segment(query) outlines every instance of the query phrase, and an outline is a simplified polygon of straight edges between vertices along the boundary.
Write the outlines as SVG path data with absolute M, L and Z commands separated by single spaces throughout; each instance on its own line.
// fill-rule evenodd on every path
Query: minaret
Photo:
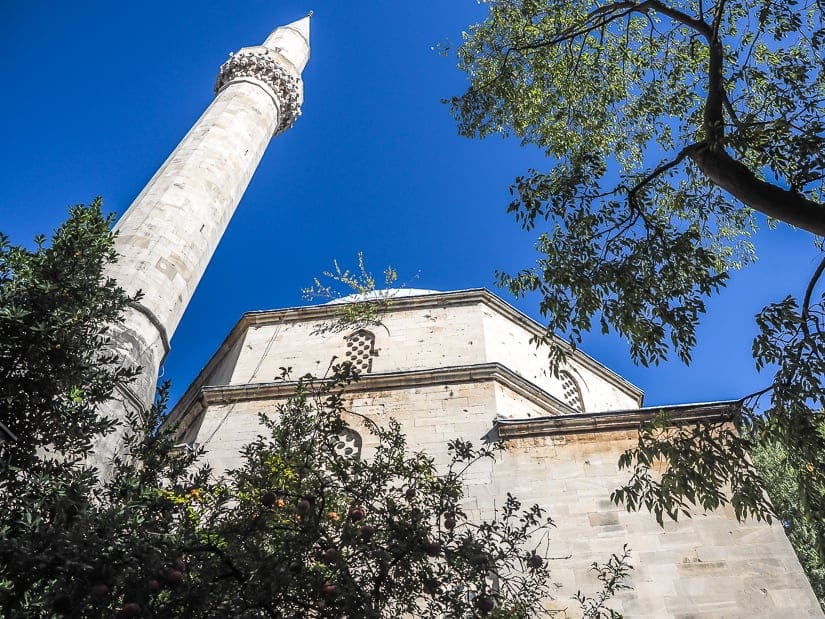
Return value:
M 116 224 L 118 261 L 108 272 L 129 293 L 143 292 L 141 299 L 130 307 L 124 321 L 113 329 L 112 341 L 123 366 L 141 366 L 139 377 L 104 407 L 105 414 L 121 419 L 125 413 L 145 411 L 154 399 L 158 370 L 169 349 L 169 342 L 272 136 L 290 128 L 299 114 L 303 96 L 302 72 L 310 56 L 309 35 L 310 16 L 276 29 L 262 45 L 243 48 L 231 56 L 219 69 L 213 101 Z M 115 432 L 97 447 L 95 463 L 103 472 L 117 448 L 121 433 Z

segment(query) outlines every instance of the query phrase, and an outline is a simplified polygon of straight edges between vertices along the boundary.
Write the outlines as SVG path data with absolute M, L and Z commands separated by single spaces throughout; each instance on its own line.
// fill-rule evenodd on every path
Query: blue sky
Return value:
M 306 70 L 303 115 L 289 132 L 273 140 L 175 336 L 164 372 L 180 395 L 244 311 L 301 305 L 300 290 L 335 259 L 353 266 L 360 250 L 375 273 L 392 263 L 403 282 L 415 287 L 443 290 L 493 286 L 495 269 L 514 271 L 534 261 L 531 238 L 506 213 L 509 183 L 528 168 L 548 166 L 537 152 L 497 138 L 480 142 L 459 137 L 442 98 L 462 93 L 466 81 L 451 57 L 442 57 L 431 49 L 437 42 L 460 42 L 462 29 L 484 17 L 485 8 L 474 0 L 419 0 L 415 3 L 326 0 L 213 3 L 184 1 L 36 3 L 6 0 L 0 9 L 0 56 L 3 68 L 3 94 L 0 98 L 0 228 L 13 242 L 28 243 L 35 234 L 50 231 L 65 217 L 67 205 L 103 196 L 107 209 L 121 214 L 211 100 L 215 75 L 230 51 L 260 43 L 275 26 L 298 19 L 313 8 L 312 57 Z M 759 263 L 734 277 L 724 294 L 710 302 L 691 367 L 676 361 L 649 369 L 632 366 L 624 342 L 595 334 L 586 339 L 583 349 L 645 390 L 648 405 L 737 398 L 766 384 L 770 377 L 756 375 L 750 354 L 754 314 L 767 302 L 803 292 L 818 255 L 808 234 L 783 228 L 758 235 Z M 504 298 L 538 320 L 537 298 L 516 301 L 499 291 Z

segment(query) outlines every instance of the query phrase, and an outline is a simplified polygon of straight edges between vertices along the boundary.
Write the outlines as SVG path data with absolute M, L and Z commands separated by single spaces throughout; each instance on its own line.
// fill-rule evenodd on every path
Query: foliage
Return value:
M 127 298 L 112 280 L 101 280 L 103 266 L 115 258 L 109 221 L 100 214 L 100 199 L 87 208 L 78 205 L 71 209 L 71 216 L 55 233 L 49 247 L 44 236 L 37 237 L 35 250 L 13 245 L 0 233 L 0 403 L 3 412 L 0 419 L 19 439 L 5 447 L 3 457 L 11 466 L 24 469 L 37 458 L 37 448 L 42 447 L 63 458 L 83 459 L 91 449 L 91 437 L 107 430 L 112 423 L 96 413 L 96 406 L 110 396 L 112 386 L 129 380 L 134 373 L 118 367 L 102 346 L 106 326 L 119 318 Z
M 606 606 L 609 599 L 621 590 L 630 589 L 626 582 L 633 567 L 629 564 L 630 550 L 625 544 L 621 556 L 614 553 L 604 565 L 594 561 L 591 566 L 591 570 L 595 572 L 598 580 L 602 583 L 602 588 L 596 596 L 592 597 L 585 596 L 580 590 L 575 597 L 582 609 L 585 619 L 620 619 L 621 615 L 616 611 Z
M 99 415 L 97 407 L 136 374 L 136 369 L 121 368 L 107 346 L 107 326 L 120 318 L 129 299 L 113 280 L 105 278 L 105 267 L 116 259 L 109 219 L 101 215 L 99 198 L 90 207 L 72 207 L 69 219 L 54 233 L 49 246 L 43 237 L 37 237 L 34 249 L 10 245 L 4 236 L 0 245 L 0 416 L 17 438 L 0 444 L 0 614 L 5 617 L 62 615 L 88 606 L 88 616 L 101 614 L 96 585 L 114 580 L 124 584 L 142 570 L 158 566 L 172 555 L 171 518 L 155 510 L 154 502 L 161 483 L 173 489 L 188 480 L 189 458 L 168 459 L 169 439 L 148 434 L 160 420 L 156 409 L 144 420 L 133 419 L 126 449 L 140 455 L 143 466 L 133 459 L 117 461 L 113 480 L 105 486 L 98 485 L 96 471 L 86 463 L 97 439 L 113 430 L 114 422 Z
M 822 521 L 813 521 L 805 517 L 804 512 L 800 507 L 801 492 L 797 467 L 787 449 L 780 441 L 773 441 L 757 445 L 752 453 L 753 462 L 757 470 L 762 477 L 777 517 L 782 524 L 792 544 L 821 605 L 825 610 L 825 562 L 817 551 L 816 540 L 822 536 L 820 529 L 825 525 Z M 825 466 L 825 454 L 820 454 L 819 467 Z M 817 431 L 823 432 L 821 423 Z
M 41 238 L 33 252 L 3 243 L 0 360 L 3 376 L 0 417 L 20 438 L 0 443 L 0 614 L 5 617 L 98 616 L 380 617 L 411 613 L 416 615 L 516 617 L 543 616 L 542 600 L 549 595 L 547 550 L 550 521 L 539 506 L 526 507 L 510 495 L 489 522 L 473 522 L 462 509 L 464 472 L 477 461 L 492 458 L 500 446 L 450 442 L 450 465 L 438 468 L 428 455 L 408 453 L 397 423 L 380 427 L 344 411 L 344 391 L 355 376 L 350 365 L 335 366 L 327 379 L 303 378 L 295 383 L 295 395 L 281 405 L 277 415 L 261 417 L 265 434 L 243 450 L 243 466 L 217 478 L 196 452 L 176 447 L 174 429 L 162 425 L 166 392 L 145 416 L 126 419 L 125 443 L 108 480 L 99 481 L 87 458 L 95 442 L 113 426 L 99 417 L 95 406 L 134 373 L 120 369 L 107 349 L 106 325 L 118 319 L 129 300 L 103 273 L 114 258 L 113 237 L 96 201 L 91 207 L 75 207 L 48 247 Z M 337 449 L 347 418 L 369 433 L 364 459 Z
M 741 435 L 728 420 L 676 422 L 664 412 L 640 428 L 637 447 L 628 450 L 620 456 L 619 467 L 633 470 L 631 480 L 613 492 L 612 499 L 632 510 L 644 507 L 653 513 L 661 526 L 665 515 L 674 520 L 681 516 L 690 517 L 692 509 L 696 504 L 709 511 L 730 503 L 739 519 L 750 513 L 771 514 L 771 506 L 763 492 L 760 477 L 749 461 L 749 442 L 742 439 Z
M 324 284 L 319 277 L 314 278 L 312 285 L 302 290 L 302 298 L 308 301 L 320 299 L 330 302 L 341 303 L 338 307 L 338 319 L 331 325 L 326 325 L 324 329 L 336 332 L 361 328 L 372 325 L 379 325 L 391 302 L 391 294 L 390 287 L 398 278 L 396 270 L 390 265 L 383 271 L 385 289 L 377 289 L 374 275 L 366 269 L 363 252 L 358 252 L 358 264 L 357 271 L 341 268 L 337 260 L 333 260 L 333 271 L 323 271 L 322 276 L 330 283 Z
M 331 379 L 320 381 L 307 377 L 298 382 L 296 395 L 278 408 L 278 415 L 260 417 L 269 433 L 243 449 L 245 464 L 208 492 L 200 491 L 192 534 L 198 540 L 187 547 L 188 578 L 185 588 L 187 600 L 201 600 L 203 613 L 282 616 L 337 616 L 380 617 L 410 613 L 414 616 L 542 616 L 541 599 L 548 594 L 547 563 L 540 555 L 550 523 L 538 506 L 523 509 L 516 498 L 509 497 L 492 522 L 475 523 L 468 520 L 461 506 L 463 472 L 476 461 L 493 457 L 497 446 L 475 447 L 461 440 L 450 443 L 451 464 L 439 474 L 432 458 L 422 453 L 408 454 L 403 435 L 394 420 L 382 428 L 362 419 L 371 436 L 369 454 L 363 460 L 335 448 L 345 430 L 342 391 L 353 377 L 348 364 L 334 367 Z M 167 614 L 175 608 L 170 604 L 162 608 Z M 192 610 L 189 601 L 179 611 Z
M 614 330 L 628 340 L 634 361 L 652 365 L 674 353 L 688 363 L 706 298 L 722 290 L 731 271 L 750 263 L 756 255 L 750 240 L 760 212 L 772 225 L 780 221 L 825 236 L 825 209 L 822 192 L 825 179 L 825 34 L 821 3 L 812 1 L 732 0 L 622 0 L 600 3 L 584 0 L 488 0 L 489 16 L 466 34 L 457 59 L 471 81 L 467 93 L 450 101 L 461 132 L 466 136 L 513 135 L 542 149 L 553 164 L 548 171 L 531 170 L 513 183 L 510 210 L 525 229 L 540 228 L 537 265 L 514 274 L 499 274 L 499 282 L 516 295 L 539 294 L 541 313 L 549 320 L 546 341 L 552 332 L 564 333 L 575 347 L 588 329 Z M 634 472 L 629 484 L 614 495 L 632 508 L 643 506 L 675 518 L 691 502 L 709 509 L 731 501 L 740 516 L 770 517 L 745 452 L 753 446 L 780 440 L 796 466 L 801 511 L 810 523 L 825 519 L 824 471 L 819 462 L 825 443 L 817 428 L 824 402 L 823 297 L 815 292 L 825 264 L 822 260 L 804 293 L 769 305 L 756 317 L 759 331 L 752 350 L 757 367 L 774 373 L 764 391 L 745 395 L 730 419 L 744 436 L 710 424 L 644 429 L 637 447 L 621 461 Z M 714 473 L 704 480 L 690 474 L 691 466 L 707 461 Z M 551 361 L 556 368 L 565 352 L 557 346 Z M 825 553 L 825 537 L 817 527 L 817 548 Z M 656 466 L 664 467 L 664 478 L 653 473 Z M 732 496 L 721 490 L 730 483 Z

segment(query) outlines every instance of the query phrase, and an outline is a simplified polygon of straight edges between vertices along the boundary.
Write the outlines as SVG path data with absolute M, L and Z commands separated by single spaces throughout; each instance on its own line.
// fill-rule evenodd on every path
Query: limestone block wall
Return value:
M 557 396 L 563 392 L 561 381 L 548 369 L 548 348 L 543 345 L 538 347 L 530 341 L 536 332 L 512 320 L 486 305 L 481 305 L 479 309 L 483 319 L 485 339 L 485 355 L 487 359 L 501 363 L 549 393 Z M 582 354 L 576 355 L 571 354 L 564 368 L 576 382 L 581 392 L 585 412 L 617 410 L 636 408 L 640 404 L 638 394 L 631 392 L 628 384 L 616 375 L 605 378 L 604 373 L 607 369 L 594 362 L 586 364 L 581 361 Z M 603 373 L 598 373 L 594 367 L 601 369 Z
M 376 328 L 376 344 L 381 351 L 374 367 L 381 371 L 395 371 L 475 364 L 487 362 L 484 338 L 483 323 L 475 305 L 448 305 L 423 308 L 391 309 L 384 320 L 387 330 Z
M 392 310 L 381 319 L 383 324 L 368 327 L 375 337 L 375 354 L 372 361 L 372 372 L 376 373 L 480 363 L 485 361 L 482 324 L 479 314 L 464 307 L 437 307 L 424 310 Z M 334 355 L 343 362 L 346 350 L 346 337 L 352 330 L 341 331 L 329 330 L 335 319 L 333 315 L 321 320 L 295 320 L 250 327 L 244 338 L 244 344 L 231 377 L 231 385 L 267 381 L 280 374 L 279 367 L 291 367 L 293 377 L 305 374 L 323 375 Z
M 374 340 L 370 366 L 371 373 L 389 373 L 490 363 L 498 363 L 564 402 L 566 388 L 563 380 L 549 372 L 546 346 L 537 348 L 530 340 L 541 328 L 487 292 L 479 290 L 405 298 L 393 300 L 380 325 L 367 326 Z M 347 338 L 356 328 L 343 330 L 333 328 L 338 317 L 333 306 L 256 313 L 249 317 L 231 345 L 215 359 L 202 380 L 202 384 L 214 385 L 227 384 L 238 385 L 272 381 L 281 374 L 281 367 L 290 368 L 293 378 L 306 374 L 323 375 L 334 357 L 340 362 L 346 360 Z M 641 404 L 640 391 L 578 350 L 569 356 L 565 371 L 576 384 L 586 412 L 631 409 Z
M 309 373 L 315 375 L 323 375 L 333 356 L 342 354 L 337 341 L 342 335 L 335 338 L 324 335 L 312 336 L 316 329 L 312 323 L 288 321 L 283 323 L 252 325 L 244 335 L 237 361 L 231 369 L 229 384 L 242 384 L 271 381 L 281 374 L 280 367 L 291 368 L 292 376 L 297 377 Z M 210 380 L 210 384 L 222 384 L 215 382 Z
M 511 389 L 499 384 L 494 384 L 495 410 L 498 418 L 511 419 L 519 419 L 543 417 L 548 415 L 547 409 L 543 406 L 531 399 L 515 392 Z
M 575 618 L 576 605 L 571 596 L 578 590 L 594 594 L 599 586 L 589 566 L 594 561 L 604 562 L 627 543 L 632 552 L 631 590 L 621 594 L 613 606 L 626 616 L 642 618 L 795 617 L 822 617 L 817 603 L 781 526 L 754 522 L 739 523 L 728 509 L 659 527 L 649 513 L 628 513 L 610 502 L 609 493 L 627 477 L 616 465 L 619 454 L 635 442 L 635 430 L 604 432 L 579 432 L 508 440 L 508 450 L 496 463 L 485 462 L 470 470 L 465 480 L 468 494 L 465 506 L 471 519 L 489 517 L 510 491 L 527 504 L 537 503 L 545 507 L 558 525 L 550 539 L 550 552 L 559 559 L 552 561 L 552 580 L 560 585 L 548 607 L 568 609 Z M 507 387 L 492 381 L 421 385 L 410 388 L 389 388 L 350 393 L 347 402 L 351 410 L 381 423 L 394 416 L 401 424 L 412 450 L 426 449 L 441 466 L 448 462 L 447 442 L 456 436 L 477 443 L 496 438 L 494 419 L 502 402 L 519 403 L 519 396 L 505 393 Z M 259 434 L 257 412 L 275 412 L 276 400 L 263 398 L 208 404 L 196 436 L 208 450 L 208 458 L 217 470 L 238 465 L 240 447 Z M 369 457 L 373 438 L 363 430 L 364 457 Z M 359 429 L 358 416 L 351 415 L 352 427 Z
M 616 468 L 618 455 L 636 441 L 636 431 L 629 431 L 532 438 L 514 441 L 494 471 L 490 496 L 509 488 L 525 500 L 547 506 L 558 527 L 551 544 L 553 553 L 570 558 L 554 563 L 554 580 L 564 584 L 555 601 L 556 608 L 569 606 L 569 595 L 578 590 L 591 593 L 599 588 L 589 567 L 592 561 L 603 562 L 626 543 L 631 550 L 634 569 L 629 582 L 634 588 L 621 594 L 613 606 L 627 617 L 641 618 L 796 617 L 821 617 L 821 612 L 781 526 L 754 522 L 737 523 L 732 510 L 721 510 L 678 522 L 666 522 L 662 529 L 648 512 L 629 513 L 611 503 L 608 494 L 628 476 Z

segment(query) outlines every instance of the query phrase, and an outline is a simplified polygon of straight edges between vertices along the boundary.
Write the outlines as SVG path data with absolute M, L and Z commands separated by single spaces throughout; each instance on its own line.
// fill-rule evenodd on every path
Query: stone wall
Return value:
M 537 347 L 530 339 L 543 331 L 541 327 L 483 289 L 452 293 L 408 297 L 392 300 L 379 325 L 367 327 L 374 337 L 371 373 L 388 373 L 489 363 L 498 363 L 564 402 L 561 381 L 548 370 L 546 346 Z M 293 378 L 306 374 L 323 375 L 334 356 L 340 362 L 346 359 L 347 338 L 355 329 L 336 329 L 336 306 L 315 307 L 252 313 L 245 316 L 193 386 L 259 383 L 276 380 L 282 367 L 290 368 Z M 581 391 L 586 412 L 634 408 L 641 404 L 642 392 L 579 350 L 570 355 L 565 369 L 576 381 Z
M 380 424 L 394 418 L 400 422 L 411 450 L 425 450 L 442 466 L 448 462 L 447 442 L 457 437 L 477 443 L 505 438 L 508 449 L 496 462 L 483 462 L 468 471 L 465 508 L 471 519 L 489 518 L 510 491 L 526 504 L 539 503 L 557 523 L 550 541 L 552 580 L 559 585 L 549 606 L 576 614 L 575 591 L 594 594 L 600 587 L 589 565 L 607 560 L 627 543 L 632 553 L 631 590 L 621 593 L 613 606 L 628 617 L 651 618 L 772 617 L 822 617 L 819 606 L 781 526 L 755 522 L 738 523 L 729 509 L 659 526 L 649 513 L 629 513 L 610 502 L 610 493 L 628 478 L 617 466 L 618 455 L 636 442 L 638 422 L 655 411 L 639 409 L 642 392 L 579 351 L 570 355 L 565 369 L 579 386 L 584 411 L 576 410 L 563 381 L 546 370 L 547 350 L 529 342 L 542 329 L 486 291 L 477 290 L 395 299 L 379 326 L 348 349 L 346 339 L 352 330 L 336 331 L 334 305 L 248 314 L 242 319 L 171 414 L 172 421 L 181 421 L 182 440 L 203 444 L 210 462 L 217 471 L 240 465 L 240 449 L 261 432 L 257 413 L 274 414 L 295 386 L 276 379 L 282 366 L 291 366 L 295 377 L 305 373 L 322 375 L 333 357 L 368 359 L 370 372 L 347 390 L 348 423 L 363 436 L 363 457 L 370 457 L 373 437 L 363 429 L 360 414 Z M 669 407 L 687 419 L 723 414 L 728 402 Z
M 553 582 L 559 583 L 551 608 L 566 608 L 577 617 L 573 594 L 578 590 L 593 594 L 599 587 L 590 566 L 593 561 L 604 562 L 627 543 L 632 552 L 631 590 L 620 594 L 613 607 L 629 617 L 649 618 L 774 617 L 820 617 L 819 608 L 781 526 L 750 521 L 740 524 L 729 509 L 659 526 L 649 513 L 629 513 L 611 503 L 608 495 L 628 476 L 616 467 L 619 454 L 634 443 L 637 434 L 632 430 L 532 437 L 508 441 L 508 450 L 495 462 L 482 462 L 467 472 L 465 509 L 471 519 L 489 518 L 510 491 L 527 504 L 539 503 L 558 525 L 550 537 L 550 553 L 559 558 L 551 563 Z M 349 409 L 381 423 L 393 417 L 399 420 L 412 449 L 425 449 L 442 465 L 449 461 L 445 443 L 456 436 L 477 443 L 497 438 L 493 418 L 506 388 L 493 381 L 353 393 L 348 400 Z M 219 469 L 240 464 L 239 449 L 259 433 L 257 412 L 275 413 L 278 399 L 231 401 L 209 406 L 198 436 L 212 439 L 205 445 L 210 462 Z M 369 458 L 372 438 L 362 427 L 363 456 Z M 355 430 L 360 428 L 358 416 L 348 418 Z

